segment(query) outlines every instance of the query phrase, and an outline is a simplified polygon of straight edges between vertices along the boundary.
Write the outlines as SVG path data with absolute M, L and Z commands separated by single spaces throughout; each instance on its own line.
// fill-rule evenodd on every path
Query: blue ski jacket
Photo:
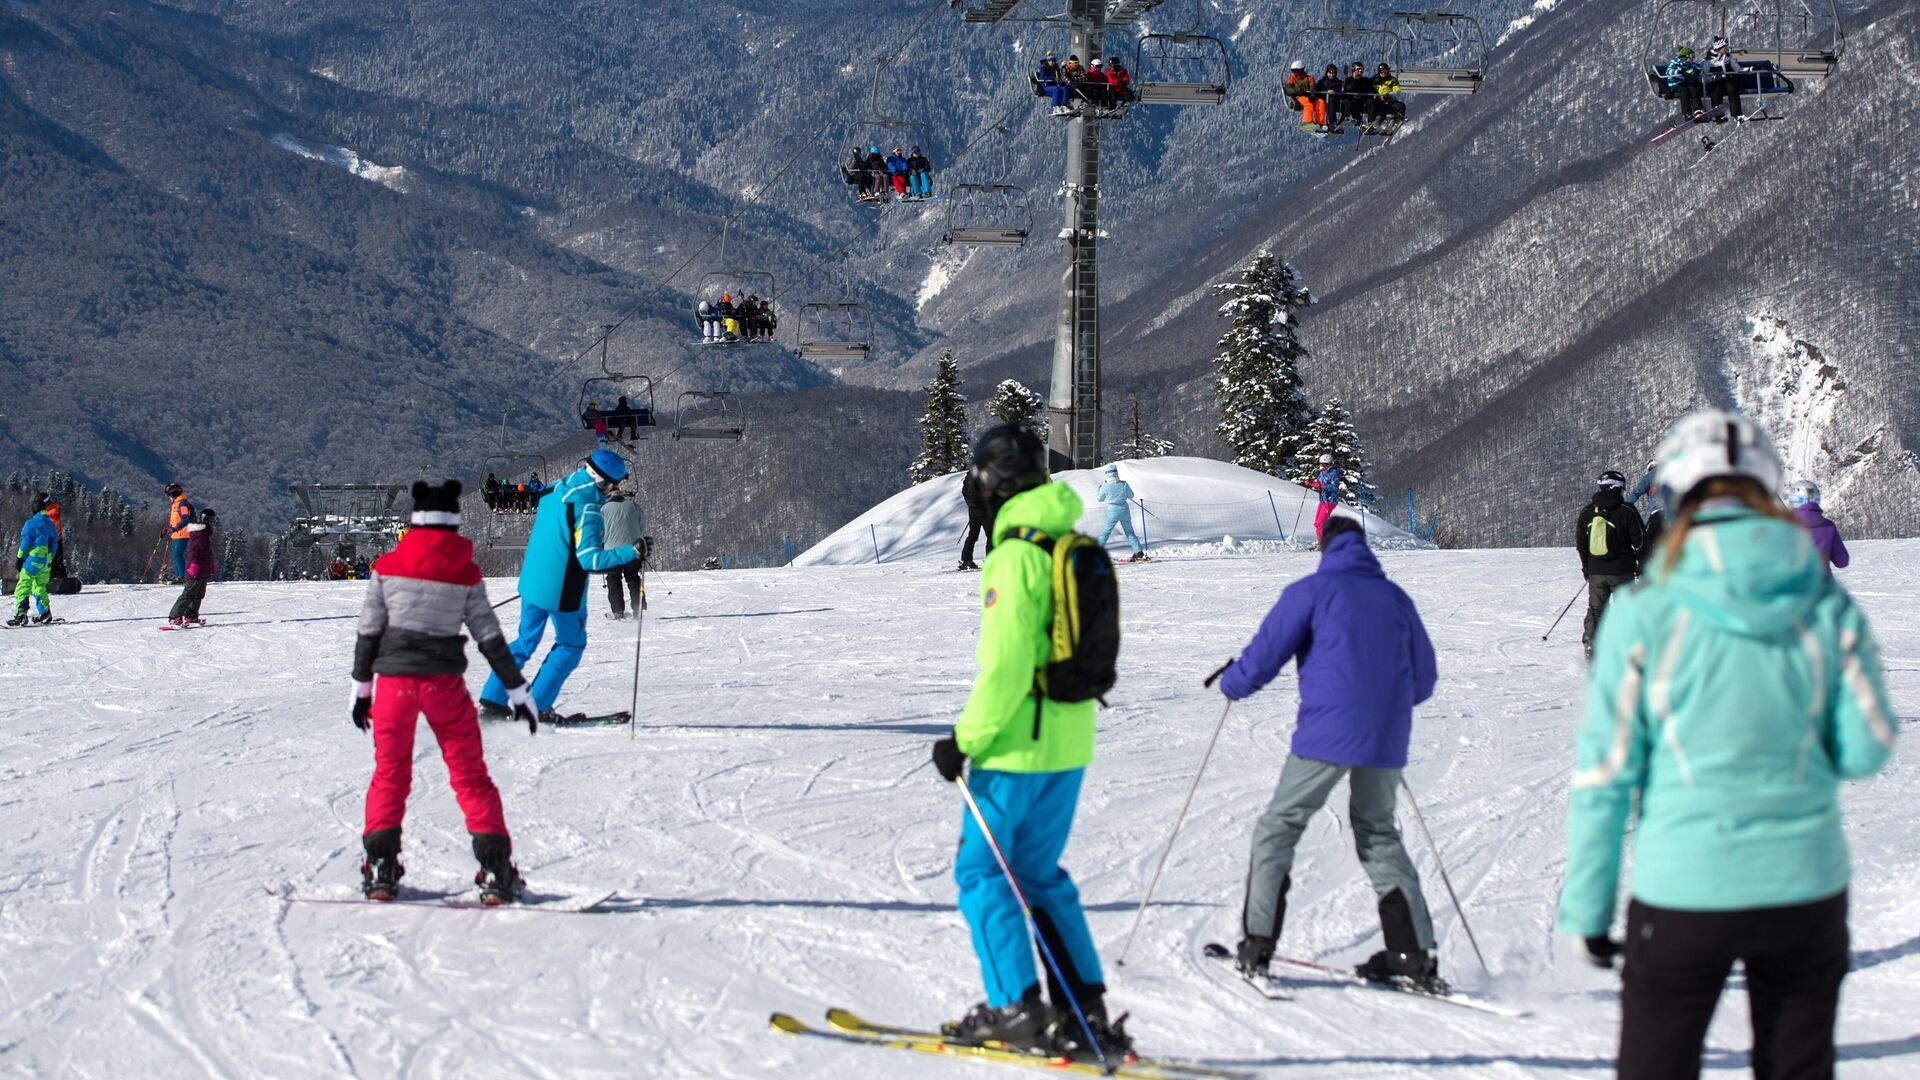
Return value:
M 22 527 L 16 557 L 25 561 L 21 572 L 31 578 L 50 568 L 60 543 L 57 531 L 46 513 L 42 511 L 29 517 Z
M 1320 471 L 1315 478 L 1318 486 L 1320 504 L 1338 504 L 1342 476 L 1341 469 L 1331 466 Z
M 1239 657 L 1224 672 L 1218 684 L 1226 698 L 1239 701 L 1267 685 L 1290 660 L 1298 659 L 1300 705 L 1290 751 L 1297 756 L 1348 767 L 1401 768 L 1406 764 L 1413 707 L 1432 696 L 1438 679 L 1434 649 L 1411 597 L 1389 580 L 1359 532 L 1340 532 L 1328 543 L 1317 572 L 1289 584 Z
M 1096 492 L 1096 500 L 1108 505 L 1108 511 L 1110 515 L 1123 510 L 1134 497 L 1131 487 L 1125 481 L 1116 479 L 1105 482 Z
M 1684 83 L 1698 80 L 1702 77 L 1704 70 L 1700 64 L 1692 60 L 1687 60 L 1676 56 L 1667 65 L 1664 72 L 1665 83 L 1670 88 L 1678 87 Z
M 601 509 L 604 499 L 587 468 L 581 467 L 559 481 L 539 502 L 524 558 L 518 586 L 523 603 L 555 613 L 581 610 L 588 573 L 606 571 L 637 559 L 637 550 L 631 545 L 608 549 L 603 547 L 604 525 Z

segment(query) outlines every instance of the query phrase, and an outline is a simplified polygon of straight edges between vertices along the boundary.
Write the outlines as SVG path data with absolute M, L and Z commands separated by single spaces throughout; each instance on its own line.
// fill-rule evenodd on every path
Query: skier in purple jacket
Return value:
M 1366 543 L 1362 522 L 1341 511 L 1328 519 L 1322 534 L 1323 555 L 1317 572 L 1288 585 L 1241 656 L 1217 672 L 1222 693 L 1232 701 L 1247 697 L 1268 684 L 1290 660 L 1298 660 L 1300 706 L 1290 751 L 1271 802 L 1254 831 L 1237 963 L 1245 973 L 1265 973 L 1282 928 L 1294 851 L 1305 829 L 1342 777 L 1350 777 L 1350 815 L 1357 854 L 1376 891 L 1386 947 L 1357 968 L 1361 976 L 1380 981 L 1402 979 L 1441 993 L 1431 920 L 1417 874 L 1401 840 L 1395 817 L 1396 790 L 1407 756 L 1413 706 L 1431 697 L 1438 679 L 1433 647 L 1411 598 L 1388 578 Z
M 1846 568 L 1850 562 L 1850 556 L 1836 525 L 1824 513 L 1819 502 L 1821 495 L 1818 485 L 1802 479 L 1789 486 L 1786 500 L 1796 517 L 1811 535 L 1814 547 L 1821 555 L 1830 575 L 1833 568 Z

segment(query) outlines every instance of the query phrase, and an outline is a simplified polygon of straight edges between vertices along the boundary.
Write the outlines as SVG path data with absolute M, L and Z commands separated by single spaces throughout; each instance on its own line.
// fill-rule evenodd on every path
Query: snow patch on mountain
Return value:
M 1822 451 L 1836 411 L 1846 393 L 1846 384 L 1838 367 L 1818 345 L 1795 337 L 1784 318 L 1763 312 L 1749 317 L 1755 365 L 1733 374 L 1737 399 L 1743 408 L 1761 419 L 1774 439 L 1784 465 L 1791 476 L 1807 476 L 1814 464 L 1828 456 Z
M 1495 48 L 1503 45 L 1515 34 L 1533 25 L 1539 16 L 1552 11 L 1556 8 L 1558 0 L 1535 0 L 1530 12 L 1512 21 L 1495 41 Z
M 406 168 L 399 166 L 383 166 L 370 161 L 353 151 L 342 147 L 311 143 L 284 132 L 269 136 L 274 145 L 303 157 L 330 165 L 362 178 L 404 193 L 406 189 Z
M 937 259 L 931 265 L 917 292 L 915 303 L 916 312 L 923 311 L 929 303 L 941 294 L 954 279 L 960 269 L 964 268 L 966 259 L 962 258 L 957 264 L 949 265 Z

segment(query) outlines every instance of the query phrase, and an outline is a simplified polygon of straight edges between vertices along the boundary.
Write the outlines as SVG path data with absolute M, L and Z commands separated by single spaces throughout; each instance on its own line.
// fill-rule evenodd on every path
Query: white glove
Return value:
M 515 715 L 528 723 L 530 734 L 537 733 L 538 721 L 538 710 L 531 695 L 530 682 L 524 682 L 518 686 L 507 690 L 508 702 Z

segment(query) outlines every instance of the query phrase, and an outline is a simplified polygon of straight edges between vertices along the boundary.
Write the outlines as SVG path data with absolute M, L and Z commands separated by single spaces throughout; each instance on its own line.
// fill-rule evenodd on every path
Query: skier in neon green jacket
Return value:
M 1828 577 L 1806 533 L 1774 499 L 1781 470 L 1765 432 L 1738 414 L 1705 411 L 1679 421 L 1661 444 L 1659 483 L 1677 516 L 1670 535 L 1649 559 L 1649 579 L 1611 603 L 1600 624 L 1570 795 L 1566 876 L 1557 919 L 1559 929 L 1583 937 L 1591 959 L 1605 967 L 1625 949 L 1620 1076 L 1697 1075 L 1701 1046 L 1722 986 L 1736 959 L 1745 966 L 1752 1003 L 1756 1076 L 1831 1076 L 1833 1019 L 1847 963 L 1846 897 L 1849 859 L 1837 798 L 1840 780 L 1871 777 L 1892 754 L 1894 718 L 1871 633 L 1848 594 Z M 1625 946 L 1610 937 L 1628 821 L 1637 811 Z
M 1051 1008 L 1042 998 L 1026 916 L 977 823 L 964 815 L 954 869 L 960 908 L 968 923 L 988 995 L 961 1020 L 944 1026 L 947 1034 L 961 1041 L 1006 1043 L 1084 1058 L 1092 1051 L 1081 1032 L 1089 1030 L 1103 1054 L 1124 1057 L 1130 1043 L 1120 1025 L 1109 1026 L 1100 964 L 1075 884 L 1059 862 L 1067 842 L 1085 768 L 1092 761 L 1096 702 L 1055 702 L 1037 691 L 1036 675 L 1049 664 L 1053 611 L 1052 556 L 1036 542 L 1068 535 L 1085 509 L 1077 494 L 1045 473 L 1046 447 L 1030 428 L 1005 424 L 983 434 L 974 455 L 974 468 L 994 543 L 985 561 L 980 586 L 981 622 L 975 684 L 952 734 L 935 742 L 932 759 L 943 778 L 954 782 L 972 761 L 968 787 L 1033 911 L 1034 920 L 1067 985 L 1045 971 Z M 1074 1005 L 1089 1023 L 1080 1028 Z

